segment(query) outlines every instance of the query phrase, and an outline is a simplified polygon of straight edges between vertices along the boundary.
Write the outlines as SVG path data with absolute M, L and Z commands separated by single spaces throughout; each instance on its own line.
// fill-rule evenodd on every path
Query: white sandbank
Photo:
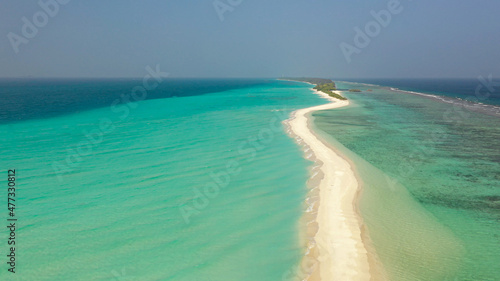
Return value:
M 362 239 L 361 220 L 357 210 L 356 205 L 359 189 L 358 181 L 349 163 L 335 152 L 316 135 L 311 129 L 309 116 L 313 111 L 332 109 L 349 105 L 349 101 L 343 101 L 335 99 L 321 92 L 316 91 L 316 93 L 331 101 L 331 103 L 298 110 L 291 114 L 291 118 L 287 121 L 289 128 L 298 141 L 304 143 L 313 153 L 318 163 L 322 163 L 319 169 L 324 175 L 319 184 L 319 204 L 316 217 L 317 229 L 314 239 L 319 266 L 316 273 L 306 280 L 320 280 L 324 281 L 337 280 L 347 281 L 352 280 L 371 280 L 370 271 L 369 256 Z

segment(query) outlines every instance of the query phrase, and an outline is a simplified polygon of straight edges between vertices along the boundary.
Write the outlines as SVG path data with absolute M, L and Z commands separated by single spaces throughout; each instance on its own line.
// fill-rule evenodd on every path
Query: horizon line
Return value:
M 315 78 L 337 80 L 353 80 L 360 79 L 364 80 L 393 79 L 409 80 L 414 79 L 426 79 L 430 80 L 445 79 L 477 79 L 477 77 L 341 77 L 335 78 L 329 77 L 307 76 L 297 76 L 275 77 L 184 77 L 180 76 L 178 77 L 165 77 L 165 79 L 270 79 L 277 80 L 281 79 L 300 78 Z M 58 76 L 47 77 L 23 76 L 21 77 L 0 77 L 0 80 L 13 79 L 23 79 L 27 80 L 31 79 L 44 80 L 58 79 L 62 80 L 79 79 L 93 79 L 97 80 L 112 79 L 142 79 L 145 77 L 136 77 L 132 76 L 124 77 L 89 77 L 85 76 L 65 77 L 56 77 Z

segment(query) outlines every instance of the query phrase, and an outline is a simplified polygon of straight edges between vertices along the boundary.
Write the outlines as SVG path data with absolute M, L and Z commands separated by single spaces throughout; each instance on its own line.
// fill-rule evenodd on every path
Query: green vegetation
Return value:
M 361 92 L 361 90 L 357 89 L 350 89 L 349 92 Z
M 322 92 L 329 93 L 327 92 L 332 91 L 336 90 L 336 86 L 335 83 L 331 82 L 331 83 L 322 84 L 318 85 L 315 87 L 313 88 L 319 91 L 324 91 Z
M 322 84 L 318 85 L 315 87 L 313 88 L 317 90 L 325 93 L 332 97 L 342 100 L 347 100 L 346 98 L 336 93 L 333 92 L 331 92 L 336 90 L 336 86 L 335 83 L 331 82 L 331 83 Z
M 336 98 L 340 100 L 346 100 L 348 99 L 336 93 L 329 91 L 331 92 L 326 92 L 328 95 L 334 98 Z
M 317 78 L 283 78 L 283 79 L 296 81 L 301 82 L 305 82 L 315 84 L 317 85 L 314 88 L 314 89 L 325 93 L 334 98 L 336 98 L 340 100 L 347 100 L 346 98 L 336 93 L 331 92 L 336 90 L 336 86 L 334 82 L 333 81 L 329 79 Z

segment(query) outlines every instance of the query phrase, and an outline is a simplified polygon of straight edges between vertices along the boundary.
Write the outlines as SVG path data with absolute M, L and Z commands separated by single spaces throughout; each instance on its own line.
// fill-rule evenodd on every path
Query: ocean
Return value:
M 353 103 L 348 107 L 314 113 L 316 129 L 343 154 L 352 160 L 361 179 L 363 189 L 359 208 L 374 248 L 392 280 L 497 280 L 500 269 L 500 152 L 498 145 L 500 137 L 500 117 L 495 115 L 497 100 L 484 100 L 479 112 L 465 100 L 467 96 L 473 96 L 475 91 L 463 91 L 464 87 L 472 90 L 480 82 L 470 80 L 457 83 L 449 80 L 437 81 L 412 80 L 408 83 L 402 80 L 397 83 L 384 81 L 383 86 L 345 82 L 338 82 L 337 87 L 343 89 L 361 89 L 362 93 L 344 93 Z M 437 91 L 430 91 L 435 84 L 441 84 Z M 447 89 L 448 93 L 443 95 L 442 89 Z
M 145 100 L 129 103 L 125 97 L 142 81 L 131 79 L 95 80 L 39 80 L 11 79 L 0 81 L 0 132 L 3 136 L 1 166 L 5 174 L 0 200 L 7 202 L 7 170 L 16 170 L 15 233 L 16 274 L 8 273 L 7 254 L 3 254 L 0 280 L 194 280 L 209 281 L 232 280 L 293 280 L 305 250 L 300 221 L 306 208 L 308 169 L 312 163 L 304 158 L 299 146 L 287 135 L 281 122 L 297 109 L 323 104 L 327 101 L 313 94 L 308 84 L 264 79 L 168 79 L 148 92 Z M 336 82 L 339 88 L 364 90 L 360 93 L 346 93 L 352 104 L 348 107 L 314 113 L 314 125 L 319 134 L 354 163 L 363 188 L 359 208 L 373 248 L 393 280 L 497 280 L 500 262 L 500 153 L 498 146 L 500 131 L 495 91 L 477 105 L 463 101 L 474 95 L 480 80 L 392 80 L 382 81 Z M 9 253 L 8 231 L 1 231 L 0 253 Z M 1 215 L 5 223 L 9 217 L 7 207 Z
M 16 177 L 15 212 L 16 223 L 15 240 L 15 274 L 8 272 L 8 230 L 1 231 L 1 261 L 0 280 L 197 280 L 205 281 L 236 280 L 279 280 L 294 273 L 305 250 L 299 235 L 299 220 L 303 213 L 309 162 L 303 158 L 301 150 L 286 133 L 282 123 L 294 110 L 324 103 L 324 99 L 312 94 L 308 84 L 271 80 L 203 80 L 169 79 L 150 92 L 146 100 L 128 103 L 114 102 L 130 92 L 141 80 L 7 80 L 0 83 L 0 132 L 2 136 L 0 166 L 4 172 L 2 202 L 7 203 L 7 169 L 15 170 Z M 4 223 L 9 216 L 6 206 L 1 216 Z
M 461 100 L 471 101 L 477 103 L 482 103 L 496 105 L 500 105 L 500 84 L 495 77 L 489 75 L 485 75 L 472 79 L 413 79 L 358 79 L 354 81 L 346 80 L 346 82 L 351 82 L 369 84 L 388 87 L 409 92 L 415 92 L 427 94 L 438 95 L 442 97 L 449 97 Z

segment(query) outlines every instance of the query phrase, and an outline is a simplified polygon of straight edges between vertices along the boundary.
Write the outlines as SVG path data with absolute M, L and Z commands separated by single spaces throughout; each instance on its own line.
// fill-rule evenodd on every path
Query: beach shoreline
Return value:
M 331 102 L 330 103 L 294 111 L 286 122 L 289 134 L 302 146 L 307 158 L 314 162 L 308 184 L 310 190 L 306 202 L 308 206 L 303 221 L 305 245 L 307 249 L 297 275 L 298 279 L 312 281 L 323 280 L 372 280 L 374 276 L 371 267 L 370 255 L 365 244 L 366 234 L 363 229 L 362 219 L 358 211 L 358 201 L 360 193 L 360 183 L 351 164 L 334 150 L 313 131 L 311 114 L 316 111 L 343 107 L 350 105 L 348 100 L 342 101 L 331 97 L 325 93 L 313 90 L 317 94 Z

